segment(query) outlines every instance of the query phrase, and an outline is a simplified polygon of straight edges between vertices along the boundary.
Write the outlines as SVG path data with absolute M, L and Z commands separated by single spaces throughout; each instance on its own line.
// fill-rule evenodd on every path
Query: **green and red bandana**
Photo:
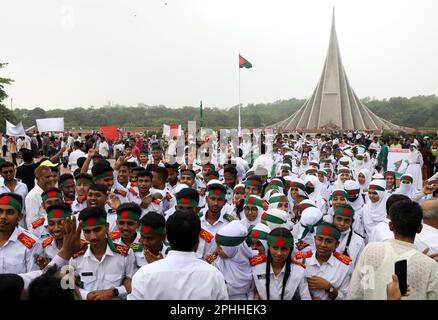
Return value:
M 282 224 L 286 223 L 288 221 L 285 221 L 282 219 L 276 216 L 272 215 L 267 212 L 264 212 L 261 217 L 262 222 L 263 221 L 266 221 L 281 225 Z
M 414 183 L 413 182 L 413 178 L 409 176 L 405 175 L 403 175 L 400 179 L 401 184 L 403 182 L 410 184 Z
M 263 207 L 263 203 L 261 198 L 258 197 L 253 195 L 250 195 L 246 197 L 244 201 L 244 206 L 248 205 L 247 204 L 256 206 L 261 208 Z
M 227 178 L 235 178 L 236 176 L 236 175 L 228 171 L 227 170 L 224 174 L 224 177 Z
M 113 178 L 114 177 L 113 174 L 113 170 L 108 170 L 100 174 L 94 176 L 95 179 L 103 179 L 109 177 Z
M 83 177 L 79 177 L 81 178 L 76 179 L 76 184 L 79 185 L 93 185 L 93 183 L 92 179 L 87 178 Z
M 89 227 L 102 226 L 106 226 L 107 222 L 106 218 L 102 217 L 90 217 L 82 221 L 83 222 L 82 227 Z
M 165 228 L 162 227 L 158 228 L 152 228 L 152 227 L 147 225 L 141 224 L 141 229 L 140 229 L 142 234 L 153 235 L 161 235 L 165 234 Z
M 244 242 L 247 238 L 247 236 L 241 237 L 236 237 L 220 235 L 219 233 L 216 233 L 215 238 L 216 243 L 220 246 L 233 247 L 237 246 Z
M 195 179 L 195 173 L 189 170 L 183 170 L 180 175 L 183 176 L 189 176 L 194 179 Z
M 208 196 L 218 196 L 224 198 L 225 198 L 225 192 L 223 190 L 219 189 L 213 189 L 208 191 Z
M 168 174 L 171 174 L 179 172 L 178 171 L 178 169 L 174 169 L 173 167 L 169 167 L 167 168 Z
M 69 186 L 75 186 L 75 183 L 73 178 L 69 178 L 63 181 L 59 184 L 60 187 Z
M 215 166 L 212 164 L 205 164 L 204 166 L 203 164 L 203 169 L 205 169 L 209 170 L 210 169 L 215 170 Z
M 349 165 L 349 161 L 341 161 L 339 162 L 341 166 L 343 166 L 347 167 Z
M 316 175 L 317 173 L 317 169 L 313 168 L 308 168 L 310 169 L 307 169 L 305 173 L 307 174 L 305 175 Z
M 207 182 L 218 178 L 218 177 L 214 175 L 210 175 L 206 177 L 206 180 Z
M 369 186 L 368 190 L 371 191 L 385 191 L 385 188 L 382 187 L 376 184 L 371 183 Z
M 275 203 L 287 203 L 288 201 L 287 197 L 285 195 L 281 194 L 275 194 L 270 197 L 269 202 L 270 204 Z
M 290 171 L 291 166 L 288 164 L 284 164 L 281 166 L 281 170 L 283 171 L 286 170 Z
M 300 202 L 302 203 L 296 204 L 296 205 L 299 211 L 301 212 L 308 208 L 312 207 L 316 207 L 316 206 L 310 203 L 306 203 Z
M 187 204 L 192 206 L 194 207 L 198 207 L 198 202 L 195 200 L 188 198 L 178 198 L 177 200 L 177 204 L 182 204 L 187 205 Z
M 260 240 L 266 240 L 268 235 L 268 233 L 263 231 L 259 230 L 252 229 L 250 233 L 250 237 L 253 238 Z
M 386 171 L 384 174 L 384 176 L 385 178 L 390 175 L 391 176 L 395 177 L 394 178 L 396 177 L 396 173 L 393 171 Z
M 61 219 L 65 219 L 69 217 L 70 217 L 71 213 L 70 211 L 57 208 L 55 209 L 49 210 L 47 213 L 47 218 L 48 220 L 56 218 Z
M 234 194 L 239 193 L 245 193 L 245 188 L 242 186 L 237 186 L 239 187 L 235 187 L 234 190 Z
M 325 177 L 326 177 L 330 174 L 326 171 L 328 170 L 318 170 L 318 174 L 320 174 Z
M 63 199 L 63 197 L 61 191 L 50 191 L 46 193 L 43 193 L 42 195 L 42 199 L 43 201 L 47 201 L 50 198 L 54 198 Z
M 337 171 L 338 175 L 342 174 L 346 174 L 350 175 L 351 173 L 351 171 L 347 168 L 342 168 Z
M 13 197 L 6 195 L 0 195 L 0 205 L 7 205 L 11 206 L 19 212 L 23 211 L 22 210 L 22 205 L 18 200 Z
M 348 193 L 344 190 L 334 190 L 332 194 L 331 195 L 329 200 L 333 200 L 335 196 L 336 197 L 341 197 L 347 199 L 348 197 Z
M 336 215 L 346 217 L 354 218 L 354 210 L 351 206 L 347 205 L 342 205 L 334 207 L 334 215 Z
M 279 179 L 273 179 L 270 183 L 270 185 L 275 186 L 281 187 L 282 188 L 284 187 L 283 182 Z
M 332 237 L 336 239 L 338 241 L 341 235 L 340 231 L 334 226 L 329 224 L 321 224 L 316 227 L 316 235 L 323 235 Z
M 329 159 L 325 159 L 321 161 L 323 162 L 321 163 L 327 164 L 331 164 L 331 160 Z
M 279 186 L 275 185 L 268 185 L 267 189 L 268 191 L 271 190 L 276 190 L 280 192 Z
M 117 220 L 128 220 L 139 221 L 139 217 L 138 213 L 135 212 L 130 210 L 122 210 L 121 212 L 117 211 Z
M 263 185 L 261 181 L 258 181 L 254 179 L 248 178 L 250 179 L 248 179 L 243 183 L 247 186 L 250 186 L 258 188 L 261 188 Z
M 288 248 L 292 248 L 294 243 L 294 240 L 292 236 L 289 238 L 279 236 L 275 236 L 268 234 L 267 237 L 267 241 L 269 246 L 271 247 Z
M 293 198 L 294 202 L 294 205 L 298 205 L 299 204 L 304 200 L 308 199 L 307 197 L 300 196 L 296 197 L 294 200 Z
M 290 185 L 291 188 L 297 188 L 303 191 L 305 191 L 305 185 L 301 183 L 292 181 Z
M 359 195 L 360 191 L 360 189 L 355 189 L 351 190 L 346 190 L 348 194 L 349 198 L 353 198 Z

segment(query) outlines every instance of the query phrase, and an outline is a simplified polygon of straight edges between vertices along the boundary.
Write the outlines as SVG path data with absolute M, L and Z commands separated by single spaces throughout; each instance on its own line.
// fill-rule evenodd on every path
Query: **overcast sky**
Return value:
M 204 106 L 225 108 L 238 104 L 238 56 L 239 52 L 253 64 L 253 69 L 241 69 L 241 104 L 275 101 L 279 99 L 309 98 L 320 76 L 328 45 L 332 12 L 332 5 L 336 7 L 336 26 L 342 59 L 351 84 L 359 97 L 371 96 L 378 98 L 438 94 L 438 1 L 432 0 L 202 0 L 2 0 L 0 7 L 0 62 L 10 62 L 1 72 L 0 76 L 13 78 L 16 82 L 6 87 L 15 107 L 41 107 L 46 109 L 74 107 L 103 106 L 110 100 L 115 103 L 134 106 L 141 102 L 150 105 L 163 104 L 170 107 L 197 106 L 202 98 Z

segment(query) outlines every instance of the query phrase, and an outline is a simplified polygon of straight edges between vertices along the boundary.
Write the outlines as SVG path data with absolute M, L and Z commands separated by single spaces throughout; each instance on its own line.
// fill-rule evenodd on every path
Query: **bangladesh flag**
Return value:
M 239 54 L 239 67 L 242 68 L 252 68 L 252 64 L 244 58 Z

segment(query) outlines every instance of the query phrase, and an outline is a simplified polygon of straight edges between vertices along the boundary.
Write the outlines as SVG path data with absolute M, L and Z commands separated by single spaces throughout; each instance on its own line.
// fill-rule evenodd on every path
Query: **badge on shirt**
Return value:
M 257 276 L 257 277 L 259 280 L 264 279 L 266 279 L 266 274 L 260 274 L 258 275 Z
M 93 276 L 93 272 L 83 272 L 82 271 L 81 276 Z

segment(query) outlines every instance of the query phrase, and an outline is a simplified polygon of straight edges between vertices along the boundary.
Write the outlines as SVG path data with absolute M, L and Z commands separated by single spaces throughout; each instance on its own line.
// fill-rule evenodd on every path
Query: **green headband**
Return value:
M 331 195 L 329 200 L 333 200 L 335 196 L 340 197 L 342 197 L 346 199 L 348 198 L 348 193 L 346 191 L 342 190 L 337 190 L 335 191 L 331 194 Z
M 337 173 L 340 174 L 351 174 L 350 170 L 348 169 L 339 169 Z
M 246 236 L 242 237 L 238 237 L 226 236 L 221 235 L 217 233 L 215 236 L 215 240 L 217 244 L 221 246 L 234 247 L 239 245 L 244 242 L 247 238 Z
M 251 239 L 252 238 L 255 238 L 259 240 L 266 240 L 268 235 L 268 233 L 263 231 L 253 229 L 250 234 Z
M 318 173 L 320 173 L 324 176 L 327 177 L 329 173 L 325 170 L 318 170 Z
M 69 186 L 74 186 L 75 184 L 74 180 L 72 179 L 74 178 L 69 178 L 63 181 L 59 184 L 60 187 Z
M 293 247 L 294 240 L 293 237 L 289 238 L 282 237 L 278 236 L 274 236 L 269 234 L 267 237 L 268 245 L 271 247 L 289 248 Z
M 187 175 L 193 178 L 194 180 L 195 178 L 195 174 L 191 171 L 187 170 L 183 170 L 180 175 L 183 176 L 187 176 Z
M 305 191 L 305 187 L 304 184 L 302 184 L 298 182 L 291 182 L 291 183 L 290 187 L 293 188 L 297 188 L 303 190 L 301 191 Z
M 246 197 L 244 201 L 244 205 L 251 204 L 249 205 L 254 205 L 260 207 L 260 208 L 263 207 L 263 204 L 261 199 L 255 198 L 256 197 L 249 195 L 251 196 Z
M 270 204 L 275 203 L 279 203 L 288 202 L 288 200 L 286 196 L 284 195 L 279 195 L 277 196 L 276 195 L 272 196 L 269 200 L 269 202 Z
M 299 203 L 301 204 L 297 204 L 297 210 L 298 208 L 300 212 L 301 212 L 306 209 L 311 207 L 315 207 L 316 209 L 316 206 L 312 204 L 306 203 Z
M 316 235 L 323 235 L 332 237 L 336 239 L 338 241 L 341 235 L 340 232 L 337 228 L 332 225 L 322 224 L 321 224 L 316 227 Z
M 82 221 L 83 223 L 83 227 L 89 227 L 100 226 L 104 226 L 108 223 L 107 222 L 106 218 L 102 217 L 98 216 L 100 217 L 91 217 L 86 219 Z
M 53 209 L 47 212 L 47 219 L 49 220 L 55 218 L 65 219 L 69 217 L 70 217 L 71 213 L 70 211 L 56 208 L 57 209 Z
M 262 183 L 263 182 L 252 179 L 249 179 L 244 182 L 244 185 L 249 186 L 258 187 L 256 188 L 260 188 L 262 187 Z
M 22 205 L 18 200 L 11 196 L 5 195 L 6 196 L 1 196 L 0 201 L 0 205 L 7 205 L 11 206 L 19 212 L 23 211 L 22 210 Z
M 59 191 L 49 191 L 49 192 L 42 194 L 42 200 L 45 201 L 46 201 L 50 198 L 54 198 L 63 199 L 62 193 Z
M 310 168 L 312 169 L 307 169 L 305 173 L 307 174 L 305 175 L 313 174 L 317 174 L 317 170 L 314 168 Z
M 343 166 L 348 166 L 349 165 L 349 161 L 340 161 L 339 163 Z
M 117 212 L 117 220 L 130 220 L 139 221 L 139 217 L 138 213 L 135 212 L 130 210 L 123 210 L 119 212 Z
M 397 174 L 393 171 L 386 171 L 384 174 L 385 179 L 386 177 L 386 176 L 390 175 L 395 177 L 396 175 Z
M 234 193 L 245 193 L 245 188 L 241 186 L 238 186 L 240 187 L 237 187 L 234 189 Z
M 273 215 L 269 214 L 266 212 L 264 212 L 261 217 L 261 220 L 271 222 L 277 224 L 283 224 L 287 222 L 282 219 Z
M 273 179 L 270 183 L 270 185 L 274 186 L 283 187 L 284 187 L 284 186 L 281 180 L 275 179 Z
M 353 218 L 354 216 L 354 209 L 350 206 L 342 206 L 342 205 L 334 208 L 334 215 L 336 215 L 340 216 Z
M 141 224 L 141 233 L 151 235 L 161 235 L 165 234 L 165 228 L 163 227 L 157 228 L 153 228 L 147 225 Z
M 177 204 L 188 204 L 194 206 L 192 207 L 196 207 L 198 206 L 198 202 L 192 199 L 188 198 L 178 198 L 177 200 Z
M 228 171 L 227 170 L 224 174 L 224 177 L 227 178 L 231 178 L 236 177 L 236 175 Z
M 358 195 L 360 193 L 360 189 L 354 189 L 352 190 L 346 190 L 347 194 L 348 192 L 349 197 L 353 197 Z
M 400 178 L 400 182 L 407 182 L 411 184 L 413 183 L 413 178 L 409 176 L 405 175 L 404 175 Z
M 225 192 L 221 191 L 223 190 L 217 189 L 213 189 L 208 191 L 208 196 L 219 196 L 225 198 Z
M 113 170 L 109 170 L 107 171 L 106 171 L 100 174 L 93 176 L 95 179 L 103 179 L 108 177 L 112 177 L 113 179 Z
M 382 187 L 378 185 L 372 184 L 370 184 L 368 190 L 371 191 L 385 191 L 385 188 Z
M 83 177 L 79 177 L 81 178 L 76 179 L 76 183 L 77 185 L 82 184 L 89 185 L 93 185 L 93 183 L 92 179 L 87 178 Z

